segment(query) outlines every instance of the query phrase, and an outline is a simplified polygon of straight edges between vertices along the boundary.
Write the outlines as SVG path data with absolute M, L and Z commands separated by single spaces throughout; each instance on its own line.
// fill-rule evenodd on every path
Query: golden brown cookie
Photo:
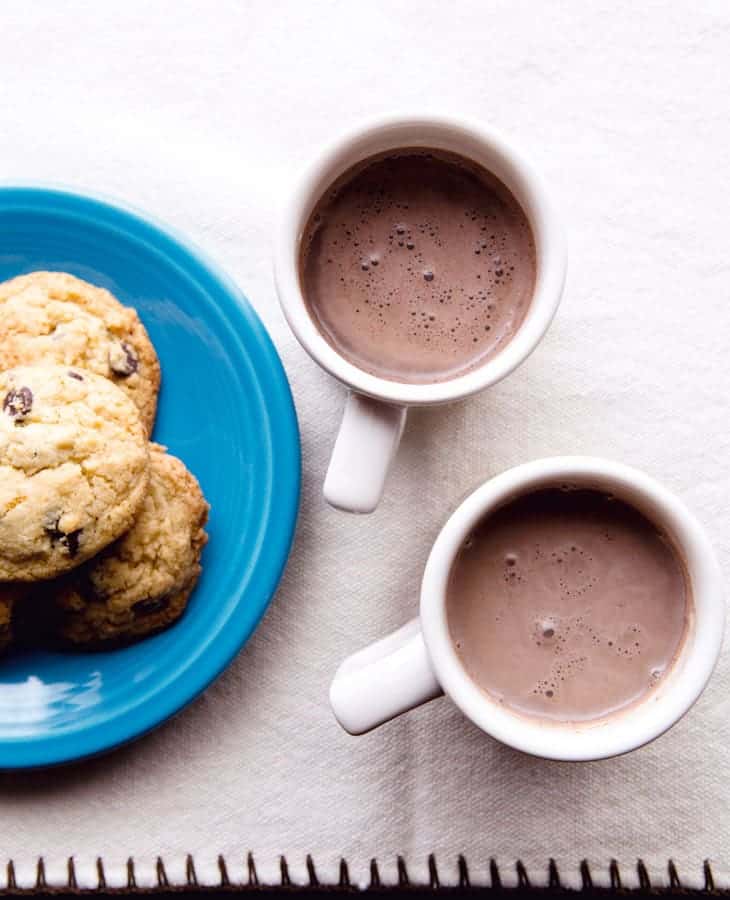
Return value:
M 0 581 L 29 581 L 51 578 L 86 561 L 129 529 L 145 496 L 149 477 L 149 454 L 145 431 L 134 403 L 109 380 L 85 370 L 60 366 L 27 366 L 0 372 Z
M 131 529 L 110 547 L 68 576 L 47 586 L 45 593 L 61 612 L 57 630 L 62 638 L 76 644 L 94 644 L 109 640 L 128 640 L 155 632 L 177 620 L 183 612 L 201 571 L 200 556 L 207 539 L 204 529 L 209 509 L 197 481 L 181 461 L 165 452 L 165 448 L 150 444 L 150 482 L 144 501 Z
M 155 350 L 135 310 L 124 306 L 108 291 L 66 273 L 37 271 L 0 284 L 0 370 L 22 365 L 55 364 L 85 368 L 112 381 L 135 402 L 149 436 L 153 428 L 160 383 L 160 366 Z

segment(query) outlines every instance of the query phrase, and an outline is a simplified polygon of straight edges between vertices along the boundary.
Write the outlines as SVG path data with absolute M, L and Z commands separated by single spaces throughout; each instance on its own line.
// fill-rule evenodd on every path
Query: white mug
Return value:
M 564 760 L 593 760 L 628 752 L 658 737 L 687 712 L 705 687 L 720 653 L 725 617 L 725 596 L 720 569 L 708 537 L 699 522 L 679 499 L 646 474 L 624 465 L 593 457 L 556 457 L 531 462 L 509 470 L 487 481 L 458 506 L 436 539 L 426 565 L 421 587 L 420 618 L 345 660 L 335 674 L 329 697 L 338 722 L 351 734 L 361 734 L 445 692 L 474 723 L 496 739 L 519 750 L 545 758 Z M 580 722 L 554 722 L 523 715 L 494 700 L 473 681 L 461 664 L 450 637 L 446 614 L 446 594 L 449 575 L 455 556 L 475 525 L 485 516 L 515 496 L 568 482 L 572 485 L 602 489 L 635 506 L 669 535 L 686 563 L 692 602 L 685 638 L 673 664 L 656 688 L 635 704 L 599 720 Z
M 279 232 L 275 263 L 275 276 L 280 303 L 293 332 L 314 360 L 350 389 L 343 418 L 324 485 L 326 501 L 339 509 L 361 513 L 372 512 L 381 498 L 387 473 L 400 441 L 408 407 L 438 404 L 462 399 L 499 381 L 528 357 L 543 336 L 557 309 L 565 280 L 566 250 L 563 233 L 543 184 L 526 161 L 510 144 L 483 125 L 444 117 L 416 116 L 383 118 L 343 136 L 316 159 L 293 191 Z M 415 384 L 384 379 L 364 371 L 338 353 L 323 336 L 310 316 L 303 296 L 299 270 L 300 241 L 311 212 L 328 187 L 351 166 L 378 153 L 406 147 L 426 147 L 454 152 L 475 162 L 494 174 L 509 188 L 527 215 L 535 239 L 537 270 L 533 297 L 523 324 L 502 350 L 479 367 L 447 381 Z

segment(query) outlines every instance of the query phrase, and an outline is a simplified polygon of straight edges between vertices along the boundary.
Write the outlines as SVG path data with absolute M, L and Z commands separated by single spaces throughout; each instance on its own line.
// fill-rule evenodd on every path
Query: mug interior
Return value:
M 438 677 L 444 689 L 468 717 L 494 737 L 515 748 L 542 757 L 564 760 L 598 759 L 623 753 L 649 742 L 674 724 L 693 704 L 709 679 L 719 654 L 724 625 L 725 603 L 718 563 L 702 527 L 679 499 L 641 471 L 616 463 L 588 457 L 562 457 L 525 464 L 491 479 L 470 495 L 452 515 L 436 541 L 424 574 L 421 598 L 421 614 L 424 636 Z M 685 636 L 672 666 L 657 685 L 645 697 L 601 719 L 575 722 L 549 720 L 529 716 L 498 703 L 467 674 L 451 642 L 446 613 L 446 596 L 451 566 L 464 540 L 478 522 L 511 499 L 544 488 L 566 484 L 609 492 L 636 508 L 668 535 L 687 572 L 690 604 Z
M 277 250 L 276 275 L 281 303 L 288 321 L 306 350 L 330 373 L 358 391 L 391 402 L 412 405 L 421 405 L 444 402 L 466 396 L 500 380 L 528 356 L 544 334 L 557 308 L 565 276 L 565 250 L 562 233 L 543 186 L 526 161 L 501 138 L 479 126 L 440 118 L 393 118 L 384 120 L 346 136 L 321 156 L 304 177 L 290 204 Z M 536 279 L 533 297 L 524 319 L 517 332 L 499 353 L 476 368 L 449 380 L 417 384 L 383 379 L 364 371 L 339 354 L 325 339 L 310 316 L 303 297 L 299 268 L 301 239 L 310 216 L 320 198 L 339 176 L 358 163 L 383 152 L 418 147 L 447 151 L 463 156 L 488 170 L 507 186 L 525 212 L 532 230 L 536 249 Z

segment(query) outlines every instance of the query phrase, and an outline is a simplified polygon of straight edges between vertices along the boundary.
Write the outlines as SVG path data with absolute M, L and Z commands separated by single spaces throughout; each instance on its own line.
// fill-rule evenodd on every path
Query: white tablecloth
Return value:
M 431 542 L 457 498 L 482 478 L 531 457 L 572 452 L 608 455 L 645 468 L 681 494 L 707 524 L 726 566 L 730 560 L 730 430 L 728 210 L 730 206 L 730 7 L 722 0 L 695 3 L 497 0 L 371 0 L 367 3 L 280 0 L 73 2 L 5 0 L 0 7 L 0 177 L 48 180 L 117 196 L 170 222 L 206 248 L 239 283 L 270 329 L 291 379 L 302 426 L 304 485 L 299 535 L 283 585 L 258 633 L 225 675 L 186 712 L 139 743 L 99 759 L 55 771 L 0 776 L 2 857 L 13 860 L 18 883 L 33 884 L 40 855 L 50 884 L 65 884 L 70 855 L 80 884 L 95 886 L 100 856 L 108 886 L 127 883 L 127 857 L 133 857 L 138 884 L 155 884 L 158 855 L 171 882 L 184 880 L 187 853 L 193 853 L 198 880 L 216 884 L 223 853 L 231 881 L 244 880 L 249 850 L 261 881 L 279 881 L 279 855 L 285 853 L 292 881 L 306 881 L 310 853 L 321 881 L 336 879 L 341 856 L 358 884 L 368 882 L 370 858 L 377 858 L 382 880 L 395 881 L 400 853 L 414 882 L 428 879 L 427 855 L 434 852 L 442 884 L 454 881 L 462 852 L 474 882 L 489 881 L 489 858 L 497 860 L 504 883 L 514 883 L 519 859 L 534 883 L 545 882 L 552 856 L 565 883 L 578 884 L 580 860 L 588 859 L 594 882 L 606 882 L 615 857 L 625 884 L 636 885 L 638 857 L 656 884 L 666 883 L 669 857 L 686 885 L 700 885 L 708 857 L 718 884 L 730 887 L 729 670 L 727 654 L 696 709 L 664 738 L 625 758 L 589 765 L 547 763 L 512 752 L 487 738 L 442 699 L 360 740 L 341 733 L 328 710 L 327 687 L 340 658 L 413 616 L 421 571 Z M 517 373 L 479 398 L 448 408 L 412 413 L 383 505 L 371 518 L 348 517 L 325 507 L 320 490 L 344 392 L 308 359 L 288 330 L 276 302 L 269 249 L 278 210 L 293 172 L 328 138 L 360 118 L 394 108 L 467 113 L 511 133 L 549 180 L 568 227 L 571 265 L 563 305 L 546 341 Z

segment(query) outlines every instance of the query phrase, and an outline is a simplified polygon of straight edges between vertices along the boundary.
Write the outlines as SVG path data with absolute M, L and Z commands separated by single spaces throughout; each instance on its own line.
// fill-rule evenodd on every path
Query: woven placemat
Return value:
M 405 858 L 397 856 L 397 882 L 389 885 L 383 882 L 377 859 L 370 860 L 370 883 L 363 889 L 352 884 L 347 860 L 340 860 L 338 881 L 321 883 L 312 855 L 306 856 L 307 884 L 293 884 L 286 856 L 280 856 L 280 880 L 276 883 L 264 883 L 259 879 L 254 854 L 246 854 L 247 879 L 242 882 L 231 881 L 226 860 L 222 855 L 218 859 L 220 881 L 218 885 L 202 885 L 198 882 L 193 855 L 186 857 L 186 883 L 173 884 L 168 877 L 163 858 L 158 857 L 156 865 L 157 885 L 152 887 L 139 887 L 136 881 L 134 859 L 127 860 L 127 886 L 110 889 L 107 885 L 103 859 L 97 859 L 98 884 L 96 888 L 78 889 L 73 857 L 67 862 L 68 880 L 64 887 L 50 887 L 46 880 L 44 859 L 38 858 L 35 887 L 19 888 L 16 882 L 14 864 L 9 860 L 6 870 L 6 884 L 0 895 L 34 894 L 55 896 L 89 894 L 100 897 L 139 894 L 153 894 L 160 897 L 200 892 L 208 896 L 218 893 L 255 892 L 270 893 L 274 889 L 294 891 L 299 895 L 315 897 L 319 894 L 386 893 L 392 895 L 404 890 L 411 897 L 436 891 L 447 893 L 468 891 L 470 895 L 485 894 L 496 899 L 501 894 L 508 895 L 511 900 L 517 900 L 522 893 L 543 897 L 580 894 L 584 900 L 616 893 L 629 893 L 633 895 L 677 893 L 702 895 L 728 895 L 730 891 L 717 889 L 711 863 L 707 860 L 703 862 L 704 888 L 688 888 L 683 885 L 677 868 L 671 859 L 667 861 L 666 881 L 660 886 L 653 884 L 646 866 L 641 859 L 636 861 L 634 874 L 639 887 L 625 888 L 620 865 L 615 859 L 609 862 L 610 887 L 595 887 L 589 863 L 585 860 L 580 863 L 581 888 L 564 888 L 556 860 L 549 859 L 547 869 L 547 883 L 534 886 L 524 864 L 519 859 L 514 863 L 515 887 L 504 887 L 501 868 L 493 858 L 489 863 L 490 885 L 472 885 L 467 860 L 463 855 L 458 857 L 459 884 L 443 887 L 441 882 L 437 860 L 433 854 L 428 857 L 428 884 L 415 883 L 411 880 Z

